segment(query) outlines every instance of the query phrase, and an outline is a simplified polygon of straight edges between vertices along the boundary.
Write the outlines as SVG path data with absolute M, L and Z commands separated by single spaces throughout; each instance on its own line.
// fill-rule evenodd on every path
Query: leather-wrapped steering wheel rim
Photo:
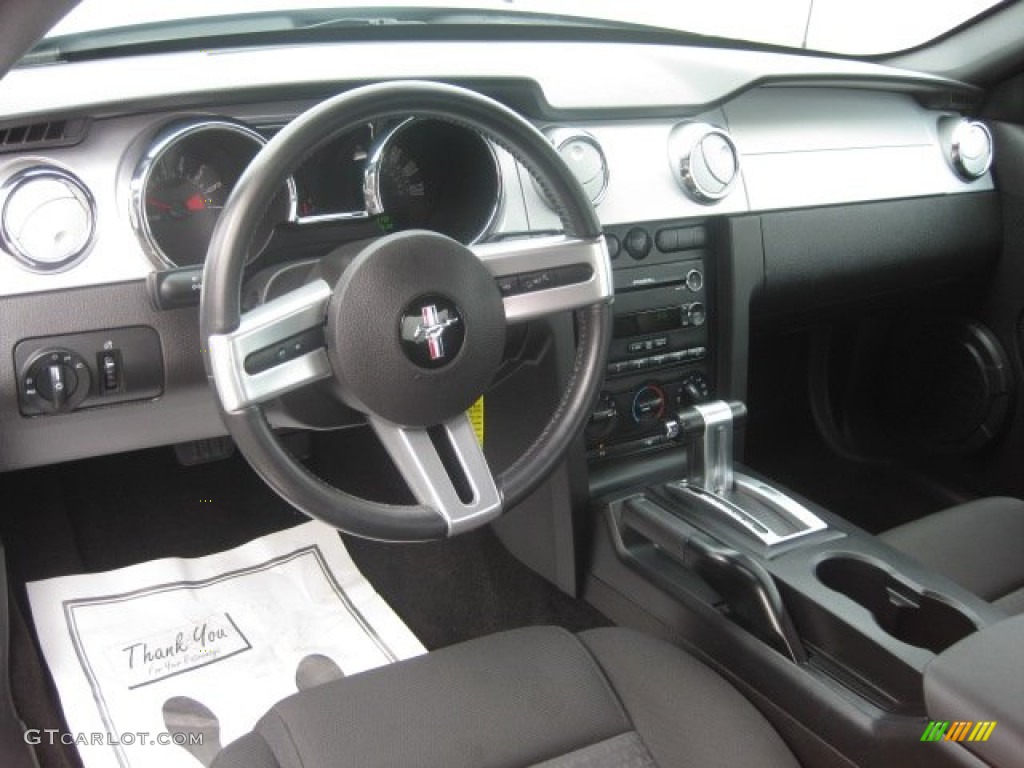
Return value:
M 550 474 L 584 426 L 601 386 L 611 331 L 611 267 L 597 214 L 553 147 L 535 127 L 500 103 L 464 88 L 428 82 L 402 81 L 364 86 L 333 97 L 294 119 L 261 150 L 233 189 L 215 228 L 204 267 L 200 315 L 204 357 L 225 425 L 245 458 L 274 490 L 302 512 L 353 535 L 380 540 L 409 541 L 442 538 L 485 523 L 521 501 Z M 491 477 L 470 445 L 459 417 L 453 413 L 442 430 L 453 440 L 472 490 L 488 500 L 458 508 L 445 488 L 435 489 L 420 464 L 430 464 L 426 424 L 393 423 L 379 414 L 367 414 L 421 504 L 393 506 L 355 497 L 321 480 L 287 452 L 275 436 L 264 412 L 264 403 L 281 393 L 336 373 L 338 350 L 346 341 L 343 321 L 327 320 L 326 347 L 267 374 L 249 374 L 246 361 L 253 345 L 286 335 L 304 322 L 316 326 L 317 312 L 335 313 L 347 286 L 314 284 L 243 315 L 240 303 L 241 286 L 250 240 L 282 182 L 306 159 L 337 136 L 377 119 L 412 115 L 447 121 L 472 129 L 510 152 L 536 179 L 554 205 L 566 233 L 561 239 L 476 247 L 475 256 L 495 277 L 529 264 L 539 268 L 569 264 L 589 268 L 591 276 L 580 284 L 502 301 L 506 319 L 519 320 L 563 310 L 575 311 L 578 336 L 577 352 L 567 386 L 549 422 L 523 454 L 497 477 Z M 454 265 L 465 263 L 464 247 L 422 234 L 381 242 L 380 249 L 397 263 L 423 257 L 418 251 L 434 248 Z M 369 256 L 353 263 L 370 276 Z M 464 316 L 467 337 L 477 328 Z

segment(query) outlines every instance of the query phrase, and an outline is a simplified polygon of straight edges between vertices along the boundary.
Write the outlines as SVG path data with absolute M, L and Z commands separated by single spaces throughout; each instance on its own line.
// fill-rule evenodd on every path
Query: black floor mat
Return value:
M 29 618 L 24 582 L 62 575 L 107 570 L 167 556 L 195 557 L 237 546 L 258 536 L 305 522 L 306 518 L 273 494 L 240 457 L 196 467 L 180 467 L 169 448 L 4 475 L 0 480 L 6 499 L 17 499 L 0 518 L 0 533 L 7 548 L 16 608 Z M 445 541 L 410 545 L 385 544 L 345 538 L 356 565 L 430 650 L 492 632 L 533 624 L 554 624 L 576 631 L 609 623 L 590 605 L 567 596 L 515 559 L 488 528 Z M 362 495 L 386 501 L 403 501 L 407 493 L 373 441 L 359 429 L 346 435 L 317 437 L 313 465 L 319 473 Z M 52 683 L 42 663 L 28 620 L 13 637 L 12 653 L 22 671 L 14 680 L 15 696 L 28 727 L 52 728 L 62 721 Z M 62 768 L 79 765 L 73 749 L 39 749 L 42 768 Z

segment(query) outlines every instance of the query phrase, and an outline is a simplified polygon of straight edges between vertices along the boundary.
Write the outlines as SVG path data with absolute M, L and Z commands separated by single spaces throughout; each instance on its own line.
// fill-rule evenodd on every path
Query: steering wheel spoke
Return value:
M 474 245 L 473 251 L 497 279 L 503 296 L 506 318 L 510 322 L 522 321 L 562 311 L 575 309 L 612 299 L 613 293 L 613 277 L 607 246 L 603 236 L 591 239 L 555 236 Z
M 502 510 L 502 502 L 496 483 L 468 417 L 462 414 L 437 426 L 426 429 L 402 427 L 372 416 L 368 417 L 370 423 L 419 503 L 433 509 L 444 518 L 450 536 L 474 528 L 499 516 Z
M 325 347 L 323 331 L 327 307 L 332 291 L 325 280 L 316 280 L 268 302 L 242 315 L 237 328 L 229 333 L 209 335 L 208 354 L 219 397 L 226 412 L 235 414 L 250 405 L 265 402 L 330 375 L 331 367 Z

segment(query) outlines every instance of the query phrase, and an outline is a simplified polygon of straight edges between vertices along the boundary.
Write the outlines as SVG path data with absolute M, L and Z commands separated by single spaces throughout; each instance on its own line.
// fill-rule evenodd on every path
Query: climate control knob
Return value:
M 635 391 L 632 401 L 632 416 L 635 422 L 639 424 L 658 420 L 662 418 L 666 410 L 667 398 L 663 389 L 656 384 L 647 383 Z
M 680 388 L 677 397 L 677 406 L 683 408 L 704 402 L 708 400 L 710 396 L 710 385 L 706 376 L 702 373 L 693 373 L 680 380 Z
M 618 422 L 618 407 L 612 394 L 605 392 L 600 396 L 599 400 L 592 413 L 586 429 L 586 437 L 592 440 L 600 439 L 611 433 L 615 428 Z

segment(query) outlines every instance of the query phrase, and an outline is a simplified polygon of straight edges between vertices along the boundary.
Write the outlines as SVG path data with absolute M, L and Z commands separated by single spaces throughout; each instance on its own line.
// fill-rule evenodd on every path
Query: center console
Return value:
M 973 765 L 971 756 L 954 742 L 921 754 L 921 736 L 927 723 L 923 678 L 929 665 L 949 647 L 1006 617 L 1001 611 L 822 508 L 734 462 L 735 434 L 747 414 L 743 403 L 707 400 L 684 408 L 667 407 L 659 419 L 646 422 L 675 466 L 673 473 L 626 486 L 593 501 L 598 520 L 586 597 L 620 623 L 632 624 L 690 646 L 742 687 L 789 737 L 816 745 L 803 758 L 816 765 L 834 748 L 861 764 Z M 986 719 L 979 713 L 962 712 L 962 718 Z

